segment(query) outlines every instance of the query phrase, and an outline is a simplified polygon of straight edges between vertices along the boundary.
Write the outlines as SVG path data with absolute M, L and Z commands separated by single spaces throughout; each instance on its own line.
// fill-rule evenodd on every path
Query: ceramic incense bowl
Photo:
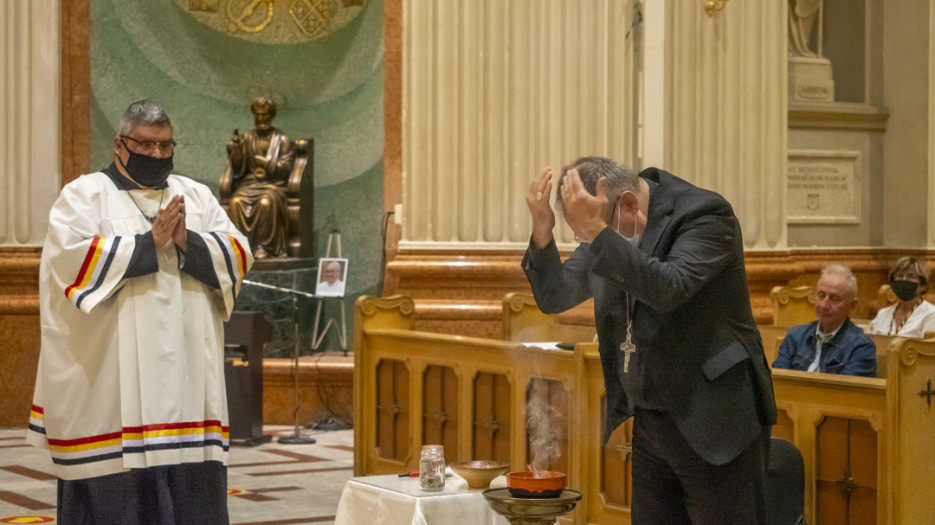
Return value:
M 512 496 L 518 498 L 554 498 L 559 496 L 565 487 L 566 481 L 566 477 L 564 473 L 552 471 L 540 471 L 537 478 L 536 474 L 530 471 L 515 471 L 507 474 L 507 488 Z
M 469 488 L 475 489 L 482 488 L 488 488 L 493 479 L 507 471 L 509 467 L 508 463 L 500 461 L 495 461 L 485 460 L 483 461 L 468 461 L 451 464 L 450 467 L 457 475 L 465 479 L 468 483 Z

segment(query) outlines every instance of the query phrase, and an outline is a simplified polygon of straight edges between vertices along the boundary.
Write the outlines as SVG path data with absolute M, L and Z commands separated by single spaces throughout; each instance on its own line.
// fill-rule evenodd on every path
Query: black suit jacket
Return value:
M 607 228 L 589 244 L 581 244 L 563 264 L 554 242 L 540 250 L 532 242 L 522 263 L 540 310 L 555 314 L 595 297 L 595 318 L 607 394 L 608 426 L 604 433 L 605 441 L 613 429 L 633 415 L 636 406 L 668 412 L 692 448 L 709 463 L 722 466 L 732 460 L 777 419 L 770 373 L 751 309 L 745 271 L 741 230 L 730 205 L 719 194 L 698 188 L 662 170 L 650 167 L 639 175 L 650 184 L 650 199 L 647 226 L 638 248 Z M 624 373 L 620 345 L 626 338 L 627 316 L 632 317 L 632 338 L 637 350 L 631 357 L 628 373 Z

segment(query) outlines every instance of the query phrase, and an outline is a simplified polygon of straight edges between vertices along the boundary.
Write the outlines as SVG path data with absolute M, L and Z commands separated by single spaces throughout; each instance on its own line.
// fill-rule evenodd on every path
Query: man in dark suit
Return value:
M 614 428 L 634 414 L 632 518 L 634 524 L 719 523 L 748 525 L 765 522 L 765 480 L 770 428 L 777 418 L 771 378 L 750 305 L 739 224 L 729 204 L 719 195 L 696 187 L 664 171 L 651 167 L 638 176 L 624 166 L 607 158 L 584 157 L 563 169 L 556 206 L 582 243 L 563 264 L 553 238 L 555 216 L 549 204 L 552 172 L 546 168 L 531 184 L 526 199 L 533 218 L 533 236 L 522 264 L 540 309 L 547 313 L 561 312 L 593 297 L 608 409 L 605 441 Z

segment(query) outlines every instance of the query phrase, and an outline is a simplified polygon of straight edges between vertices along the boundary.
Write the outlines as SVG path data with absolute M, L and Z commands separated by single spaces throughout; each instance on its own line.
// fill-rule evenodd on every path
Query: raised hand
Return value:
M 552 240 L 555 223 L 555 216 L 550 204 L 550 198 L 552 186 L 551 180 L 552 172 L 550 167 L 546 167 L 540 174 L 531 181 L 526 198 L 527 204 L 532 216 L 533 241 L 540 248 L 544 247 Z
M 567 172 L 561 188 L 564 218 L 579 239 L 589 242 L 608 226 L 604 216 L 607 207 L 607 199 L 604 179 L 597 180 L 596 195 L 591 195 L 584 186 L 575 167 Z

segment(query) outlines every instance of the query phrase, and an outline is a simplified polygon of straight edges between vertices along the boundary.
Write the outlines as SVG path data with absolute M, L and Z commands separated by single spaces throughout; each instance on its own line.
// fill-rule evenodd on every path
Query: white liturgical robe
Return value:
M 226 462 L 228 446 L 228 418 L 223 366 L 223 322 L 229 318 L 243 278 L 253 261 L 247 241 L 234 227 L 208 187 L 182 176 L 170 175 L 166 189 L 120 189 L 109 174 L 100 172 L 83 176 L 64 187 L 52 210 L 40 267 L 41 354 L 28 435 L 30 443 L 49 448 L 60 479 L 80 479 L 153 466 L 208 461 Z M 155 250 L 146 214 L 152 216 L 178 193 L 185 196 L 187 251 L 181 259 L 175 249 Z

